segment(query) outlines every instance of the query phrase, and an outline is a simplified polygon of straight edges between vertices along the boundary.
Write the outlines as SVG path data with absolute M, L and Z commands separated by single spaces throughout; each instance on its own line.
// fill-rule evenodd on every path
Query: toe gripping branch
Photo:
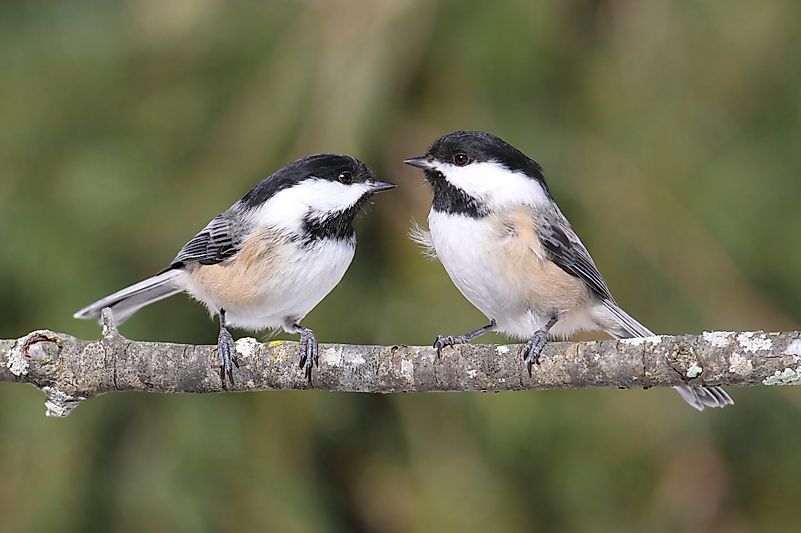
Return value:
M 299 367 L 304 370 L 304 375 L 310 386 L 312 383 L 312 366 L 319 367 L 319 363 L 318 342 L 314 333 L 311 329 L 298 326 L 300 333 L 300 354 Z
M 521 349 L 520 353 L 525 364 L 530 377 L 532 377 L 532 366 L 540 364 L 540 357 L 543 350 L 548 341 L 548 336 L 550 330 L 558 320 L 557 318 L 551 318 L 543 328 L 537 331 Z
M 436 350 L 438 358 L 440 357 L 442 351 L 445 347 L 452 346 L 459 344 L 467 344 L 473 339 L 488 332 L 493 330 L 496 326 L 496 321 L 493 319 L 490 323 L 477 329 L 458 336 L 448 336 L 438 335 L 434 341 L 433 346 Z
M 233 367 L 239 368 L 239 364 L 236 355 L 236 346 L 232 336 L 225 326 L 225 310 L 221 310 L 219 314 L 220 329 L 218 337 L 217 349 L 220 359 L 220 376 L 223 389 L 227 390 L 229 385 L 234 386 Z
M 542 351 L 547 343 L 548 337 L 548 333 L 543 330 L 539 330 L 535 334 L 525 345 L 523 345 L 520 351 L 522 358 L 526 366 L 529 376 L 532 377 L 532 366 L 540 364 L 540 359 Z

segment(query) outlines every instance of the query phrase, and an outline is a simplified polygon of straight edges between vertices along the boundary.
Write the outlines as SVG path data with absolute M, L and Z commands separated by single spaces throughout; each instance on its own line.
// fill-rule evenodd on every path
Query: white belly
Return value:
M 352 260 L 355 252 L 355 246 L 338 241 L 326 240 L 320 241 L 311 248 L 304 248 L 293 255 L 295 261 L 288 261 L 286 270 L 281 275 L 271 279 L 265 283 L 265 293 L 272 295 L 261 309 L 255 309 L 256 322 L 262 321 L 274 324 L 283 323 L 286 319 L 299 321 L 304 317 L 331 292 L 342 279 Z
M 431 238 L 438 257 L 455 285 L 470 302 L 489 318 L 495 320 L 499 330 L 517 337 L 527 337 L 542 327 L 548 319 L 531 306 L 525 291 L 515 280 L 511 279 L 504 267 L 505 263 L 497 234 L 486 221 L 465 216 L 446 214 L 433 211 L 428 215 Z
M 298 243 L 288 243 L 263 260 L 263 269 L 258 265 L 251 265 L 244 273 L 232 264 L 228 267 L 221 263 L 213 276 L 190 275 L 187 289 L 190 294 L 205 304 L 215 313 L 221 308 L 225 309 L 227 322 L 233 326 L 256 330 L 282 327 L 289 321 L 298 322 L 320 302 L 341 280 L 351 262 L 355 252 L 355 244 L 331 240 L 321 240 L 306 248 Z M 217 279 L 225 280 L 218 283 Z
M 541 245 L 532 230 L 525 211 L 478 219 L 457 215 L 444 214 L 432 211 L 428 217 L 432 243 L 440 260 L 454 283 L 464 296 L 488 317 L 496 321 L 498 331 L 520 339 L 528 338 L 543 327 L 553 317 L 559 320 L 550 332 L 554 335 L 565 336 L 578 329 L 593 329 L 594 325 L 588 313 L 589 295 L 583 282 L 568 274 L 544 256 Z

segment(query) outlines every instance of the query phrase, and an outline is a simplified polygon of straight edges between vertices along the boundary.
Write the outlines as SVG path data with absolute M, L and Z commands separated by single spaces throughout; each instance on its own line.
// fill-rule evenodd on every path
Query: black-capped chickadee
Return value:
M 429 232 L 420 232 L 418 237 L 440 260 L 454 283 L 465 297 L 492 321 L 486 326 L 459 336 L 438 336 L 434 344 L 439 353 L 445 346 L 468 342 L 484 333 L 495 330 L 514 338 L 526 340 L 522 355 L 530 373 L 550 335 L 565 337 L 578 330 L 603 330 L 617 339 L 653 336 L 652 332 L 631 317 L 616 303 L 590 255 L 553 199 L 544 180 L 541 167 L 523 153 L 499 138 L 483 132 L 458 131 L 445 135 L 433 143 L 425 156 L 406 159 L 406 163 L 424 170 L 433 190 L 433 204 L 429 216 Z M 697 409 L 730 405 L 734 402 L 721 387 L 675 387 L 685 401 Z
M 98 319 L 103 308 L 110 307 L 118 324 L 123 322 L 142 307 L 181 292 L 186 292 L 207 306 L 211 313 L 218 315 L 220 326 L 217 349 L 221 358 L 220 374 L 224 386 L 227 378 L 233 384 L 232 366 L 237 365 L 235 345 L 226 325 L 255 330 L 283 328 L 287 333 L 300 333 L 301 351 L 300 366 L 311 381 L 312 364 L 317 363 L 318 342 L 312 330 L 300 325 L 301 320 L 338 284 L 354 257 L 356 238 L 352 223 L 358 211 L 374 193 L 391 189 L 396 185 L 377 180 L 363 162 L 345 155 L 318 154 L 295 161 L 257 184 L 240 200 L 211 222 L 183 247 L 167 269 L 157 275 L 114 293 L 77 312 L 74 316 L 81 319 Z

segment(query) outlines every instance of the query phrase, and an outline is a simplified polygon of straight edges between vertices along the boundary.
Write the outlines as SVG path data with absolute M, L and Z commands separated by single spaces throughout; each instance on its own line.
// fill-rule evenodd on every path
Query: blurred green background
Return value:
M 798 328 L 801 321 L 801 3 L 791 0 L 713 2 L 623 1 L 370 1 L 225 2 L 221 0 L 66 1 L 1 3 L 0 14 L 0 338 L 14 338 L 43 326 L 89 338 L 99 336 L 97 325 L 70 318 L 82 305 L 161 270 L 184 242 L 261 178 L 303 154 L 329 150 L 357 155 L 400 189 L 379 198 L 358 223 L 359 249 L 345 280 L 305 321 L 326 342 L 428 344 L 437 333 L 460 333 L 485 322 L 449 282 L 440 264 L 426 260 L 405 236 L 412 218 L 424 224 L 431 195 L 419 172 L 400 163 L 451 129 L 484 129 L 500 135 L 542 163 L 553 192 L 595 258 L 620 303 L 651 328 L 663 333 Z M 183 396 L 116 394 L 84 403 L 66 420 L 45 419 L 42 394 L 29 386 L 0 384 L 0 511 L 3 531 L 576 531 L 796 531 L 801 490 L 801 391 L 788 389 L 732 390 L 737 407 L 698 414 L 669 390 L 379 396 L 309 392 Z M 121 331 L 131 338 L 212 344 L 217 330 L 201 307 L 179 296 L 138 313 Z

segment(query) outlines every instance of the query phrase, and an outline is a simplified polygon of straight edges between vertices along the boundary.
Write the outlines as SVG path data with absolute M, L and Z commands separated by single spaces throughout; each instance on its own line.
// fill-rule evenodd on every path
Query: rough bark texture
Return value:
M 465 345 L 445 349 L 439 359 L 432 348 L 415 346 L 373 346 L 326 344 L 320 346 L 320 363 L 313 376 L 313 388 L 321 390 L 376 393 L 450 391 L 501 391 L 587 387 L 614 387 L 621 388 L 684 385 L 768 385 L 801 384 L 801 332 L 707 332 L 700 335 L 663 336 L 615 341 L 547 344 L 541 362 L 529 378 L 515 345 Z M 46 392 L 47 415 L 64 416 L 82 399 L 114 391 L 185 392 L 224 392 L 218 371 L 219 363 L 214 347 L 133 341 L 120 336 L 106 312 L 102 339 L 90 341 L 47 330 L 33 332 L 18 340 L 0 340 L 0 382 L 30 383 Z M 282 341 L 260 343 L 250 337 L 236 341 L 240 367 L 234 371 L 235 382 L 232 391 L 260 391 L 310 388 L 298 366 L 298 343 Z

